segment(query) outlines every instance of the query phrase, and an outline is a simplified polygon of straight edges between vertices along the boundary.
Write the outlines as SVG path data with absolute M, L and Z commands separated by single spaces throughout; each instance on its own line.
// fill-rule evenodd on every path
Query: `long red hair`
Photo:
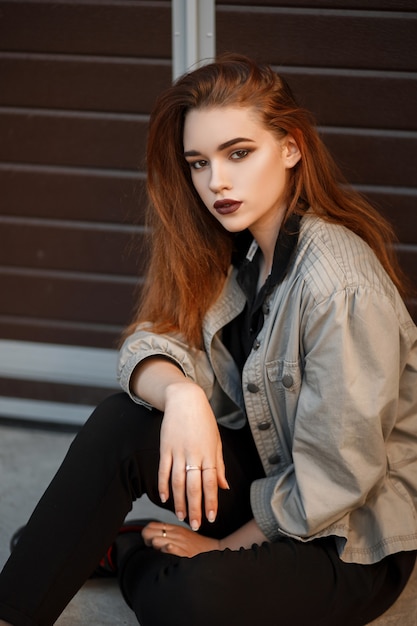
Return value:
M 207 210 L 193 187 L 189 167 L 183 155 L 183 130 L 186 112 L 195 108 L 237 106 L 250 107 L 257 111 L 265 127 L 280 137 L 290 134 L 294 137 L 302 155 L 298 164 L 291 171 L 288 206 L 285 221 L 293 212 L 302 212 L 308 207 L 326 220 L 346 226 L 368 243 L 397 287 L 402 291 L 402 278 L 392 248 L 394 236 L 391 227 L 365 199 L 348 185 L 318 135 L 311 114 L 297 104 L 286 81 L 266 65 L 260 65 L 248 58 L 238 55 L 225 55 L 216 62 L 202 67 L 185 75 L 159 96 L 151 114 L 147 144 L 148 192 L 150 201 L 147 220 L 151 235 L 151 253 L 147 276 L 133 322 L 126 331 L 128 335 L 138 323 L 148 321 L 156 332 L 179 332 L 193 346 L 201 346 L 203 317 L 223 286 L 231 258 L 233 238 Z

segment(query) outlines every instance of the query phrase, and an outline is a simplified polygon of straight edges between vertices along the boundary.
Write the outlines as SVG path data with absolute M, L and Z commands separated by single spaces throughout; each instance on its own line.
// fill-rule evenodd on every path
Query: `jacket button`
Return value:
M 257 427 L 258 427 L 259 430 L 263 431 L 267 430 L 271 427 L 271 423 L 269 422 L 263 421 L 265 422 L 258 423 Z
M 254 345 L 253 343 L 253 348 L 254 350 L 258 350 L 260 346 L 261 345 L 259 340 L 255 340 Z
M 281 458 L 279 454 L 272 454 L 268 459 L 268 460 L 271 465 L 275 465 L 279 463 L 281 459 Z
M 293 377 L 290 375 L 289 374 L 285 374 L 282 379 L 282 384 L 283 384 L 285 388 L 290 388 L 293 384 Z
M 255 393 L 259 392 L 259 387 L 256 385 L 252 383 L 249 383 L 247 386 L 247 390 L 251 393 Z

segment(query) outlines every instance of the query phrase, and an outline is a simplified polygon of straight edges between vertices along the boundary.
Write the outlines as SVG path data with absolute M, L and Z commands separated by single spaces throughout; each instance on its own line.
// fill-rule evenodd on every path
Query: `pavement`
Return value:
M 0 424 L 0 571 L 9 555 L 9 540 L 16 529 L 25 524 L 36 504 L 58 468 L 75 434 L 66 432 L 55 432 L 25 427 Z M 69 604 L 57 622 L 57 626 L 139 626 L 135 616 L 125 603 L 115 580 L 89 580 Z M 148 518 L 155 515 L 158 519 L 173 521 L 175 517 L 155 507 L 146 497 L 136 502 L 128 518 Z

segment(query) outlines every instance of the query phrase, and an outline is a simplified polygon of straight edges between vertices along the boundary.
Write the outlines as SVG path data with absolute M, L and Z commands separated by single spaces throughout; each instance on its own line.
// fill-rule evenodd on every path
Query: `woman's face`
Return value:
M 184 155 L 191 168 L 192 180 L 196 190 L 207 208 L 226 230 L 234 233 L 248 228 L 257 240 L 273 231 L 277 236 L 286 208 L 289 171 L 300 159 L 300 154 L 294 139 L 288 135 L 279 139 L 261 123 L 253 109 L 238 107 L 191 109 L 187 114 L 184 129 Z

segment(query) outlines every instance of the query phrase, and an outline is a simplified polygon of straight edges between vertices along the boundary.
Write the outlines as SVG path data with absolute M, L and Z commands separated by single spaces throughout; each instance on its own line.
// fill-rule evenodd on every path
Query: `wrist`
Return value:
M 180 380 L 176 380 L 171 382 L 166 385 L 164 394 L 166 402 L 174 398 L 179 396 L 180 394 L 185 393 L 188 395 L 191 393 L 195 393 L 199 395 L 204 393 L 201 387 L 197 385 L 194 381 L 184 376 Z

